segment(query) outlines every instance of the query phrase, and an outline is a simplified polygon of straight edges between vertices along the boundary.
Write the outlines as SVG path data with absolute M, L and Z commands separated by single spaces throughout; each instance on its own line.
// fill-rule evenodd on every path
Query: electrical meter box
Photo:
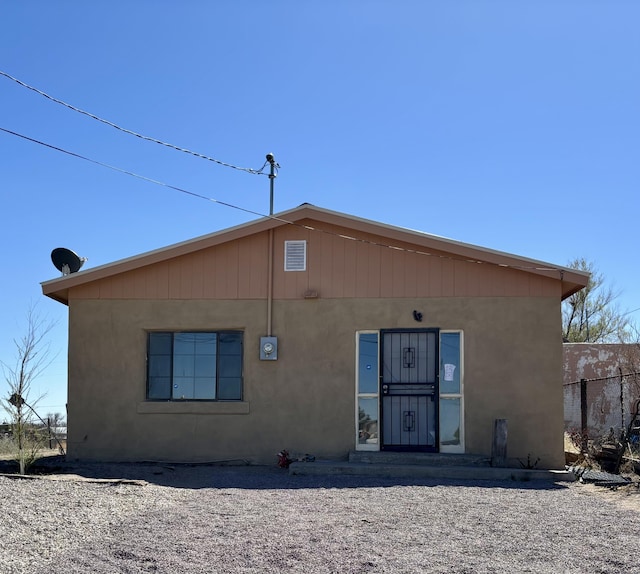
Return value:
M 260 360 L 277 360 L 278 350 L 278 344 L 277 337 L 269 336 L 271 337 L 260 337 Z

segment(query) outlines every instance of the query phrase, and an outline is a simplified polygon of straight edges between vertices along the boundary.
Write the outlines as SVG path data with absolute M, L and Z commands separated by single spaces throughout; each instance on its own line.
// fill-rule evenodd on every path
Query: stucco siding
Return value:
M 355 331 L 369 329 L 431 327 L 464 331 L 464 384 L 466 452 L 490 455 L 493 419 L 508 418 L 510 458 L 541 457 L 540 466 L 557 467 L 563 465 L 560 318 L 559 296 L 481 297 L 406 297 L 422 288 L 399 289 L 395 298 L 375 298 L 363 283 L 346 280 L 351 266 L 370 277 L 366 261 L 388 258 L 391 265 L 396 254 L 378 250 L 377 255 L 365 245 L 356 247 L 365 254 L 333 253 L 326 264 L 335 269 L 330 282 L 319 288 L 319 299 L 301 300 L 300 287 L 315 288 L 296 278 L 296 288 L 282 286 L 273 306 L 273 334 L 279 338 L 278 361 L 259 361 L 258 341 L 266 332 L 266 301 L 258 299 L 209 300 L 203 290 L 203 299 L 90 299 L 84 287 L 70 298 L 69 385 L 69 457 L 82 459 L 195 461 L 239 459 L 272 464 L 279 449 L 330 457 L 342 457 L 355 447 Z M 244 396 L 241 402 L 146 402 L 146 331 L 241 329 L 244 333 Z M 406 262 L 406 258 L 419 256 L 404 253 L 402 266 L 407 285 L 425 269 Z M 353 293 L 353 298 L 326 298 L 322 294 L 340 284 L 340 294 Z M 227 269 L 241 270 L 231 264 L 243 249 L 230 250 L 225 253 Z M 228 279 L 216 291 L 237 292 L 240 284 Z M 193 294 L 198 275 L 191 272 L 192 284 L 180 286 Z M 414 308 L 423 312 L 424 321 L 417 325 L 412 316 Z M 455 264 L 436 259 L 435 267 Z M 464 281 L 470 285 L 472 272 L 466 271 Z M 206 267 L 207 253 L 196 264 Z M 427 274 L 426 284 L 434 279 Z

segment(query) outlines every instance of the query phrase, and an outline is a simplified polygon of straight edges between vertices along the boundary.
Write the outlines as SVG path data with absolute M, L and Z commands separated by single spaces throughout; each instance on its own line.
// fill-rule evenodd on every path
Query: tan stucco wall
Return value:
M 279 358 L 276 362 L 259 361 L 258 339 L 266 334 L 266 301 L 190 301 L 70 300 L 68 448 L 70 458 L 112 460 L 204 461 L 242 459 L 257 463 L 273 463 L 279 449 L 325 457 L 342 457 L 355 447 L 355 331 L 365 329 L 435 327 L 464 331 L 465 413 L 466 452 L 490 455 L 493 421 L 497 418 L 508 418 L 509 432 L 508 453 L 510 457 L 541 459 L 539 467 L 561 467 L 563 463 L 562 347 L 560 337 L 560 303 L 556 297 L 523 297 L 449 298 L 419 299 L 326 299 L 275 301 L 273 309 L 273 334 L 279 337 Z M 244 401 L 240 403 L 146 403 L 146 329 L 186 330 L 244 329 Z M 411 313 L 416 308 L 424 314 L 423 323 L 416 323 Z

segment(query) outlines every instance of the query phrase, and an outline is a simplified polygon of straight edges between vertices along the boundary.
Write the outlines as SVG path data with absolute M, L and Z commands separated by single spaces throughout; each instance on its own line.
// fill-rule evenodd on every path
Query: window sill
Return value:
M 211 402 L 173 401 L 144 401 L 137 404 L 137 414 L 215 414 L 219 415 L 228 414 L 249 414 L 250 410 L 248 402 L 237 401 L 221 402 Z

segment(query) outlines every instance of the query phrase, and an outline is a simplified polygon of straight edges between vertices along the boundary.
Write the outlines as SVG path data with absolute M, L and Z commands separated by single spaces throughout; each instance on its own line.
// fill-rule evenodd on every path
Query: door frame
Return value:
M 439 407 L 439 389 L 440 367 L 439 357 L 440 345 L 440 328 L 433 327 L 431 328 L 399 328 L 381 329 L 379 337 L 379 404 L 380 450 L 402 452 L 439 452 L 440 448 Z M 433 421 L 428 431 L 432 430 L 434 434 L 434 445 L 424 444 L 405 445 L 405 444 L 384 445 L 385 396 L 383 392 L 384 354 L 384 339 L 386 334 L 404 334 L 402 333 L 431 334 L 435 335 L 435 356 L 429 358 L 434 375 L 433 384 L 434 388 L 432 393 L 414 393 L 396 396 L 419 397 L 427 397 L 427 406 L 430 399 L 433 405 Z M 425 380 L 422 384 L 432 384 L 431 381 Z
M 355 373 L 354 398 L 355 402 L 354 417 L 354 439 L 356 451 L 381 451 L 380 425 L 381 417 L 381 403 L 379 375 L 380 365 L 382 360 L 381 345 L 381 334 L 383 330 L 392 331 L 397 331 L 401 329 L 364 329 L 355 331 L 355 366 Z M 441 364 L 446 356 L 441 354 L 442 340 L 442 334 L 457 334 L 459 343 L 457 359 L 459 387 L 458 392 L 450 393 L 442 393 L 442 380 L 439 380 L 437 408 L 438 406 L 438 453 L 466 453 L 465 426 L 465 370 L 464 331 L 460 329 L 438 329 L 438 357 Z M 444 445 L 440 444 L 442 423 L 440 409 L 441 401 L 457 398 L 459 406 L 459 444 L 452 445 L 448 444 Z M 361 399 L 368 404 L 368 408 L 371 413 L 371 418 L 375 420 L 376 435 L 360 441 L 360 418 L 359 408 Z M 366 364 L 361 365 L 361 335 L 377 335 L 377 358 L 372 361 L 370 357 L 366 357 Z M 360 371 L 361 367 L 365 373 L 369 369 L 376 369 L 375 377 L 378 381 L 376 389 L 369 383 L 365 392 L 360 388 Z M 438 374 L 442 378 L 444 365 L 440 364 Z M 376 406 L 371 408 L 373 400 Z

